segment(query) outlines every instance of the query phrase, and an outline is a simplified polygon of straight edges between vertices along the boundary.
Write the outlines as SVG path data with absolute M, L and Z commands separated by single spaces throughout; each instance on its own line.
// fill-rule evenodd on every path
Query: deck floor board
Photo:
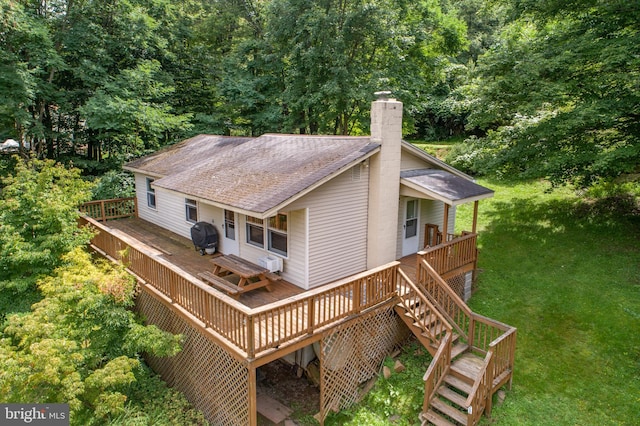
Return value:
M 197 278 L 197 274 L 204 271 L 209 271 L 213 269 L 210 260 L 219 253 L 211 255 L 206 254 L 202 256 L 195 248 L 190 239 L 181 236 L 159 226 L 138 218 L 123 219 L 108 221 L 105 225 L 131 237 L 150 247 L 150 251 L 170 262 Z M 238 301 L 250 308 L 256 308 L 280 301 L 305 292 L 305 290 L 285 280 L 283 279 L 271 284 L 271 293 L 265 289 L 258 289 L 241 294 Z M 416 256 L 412 255 L 399 259 L 402 269 L 411 278 L 415 277 Z M 320 315 L 321 311 L 330 312 L 331 308 L 320 305 L 320 310 L 316 309 L 316 316 Z

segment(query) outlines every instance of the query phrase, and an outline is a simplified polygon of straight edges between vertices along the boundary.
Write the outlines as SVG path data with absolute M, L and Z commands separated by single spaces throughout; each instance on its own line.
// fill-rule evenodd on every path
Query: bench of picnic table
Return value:
M 225 292 L 234 298 L 238 298 L 242 292 L 241 288 L 231 282 L 208 271 L 198 273 L 198 277 L 214 287 L 220 290 Z

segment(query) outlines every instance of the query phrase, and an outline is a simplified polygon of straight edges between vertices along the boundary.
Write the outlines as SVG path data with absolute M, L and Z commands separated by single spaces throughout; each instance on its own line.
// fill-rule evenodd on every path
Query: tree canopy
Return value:
M 581 186 L 638 173 L 639 61 L 637 51 L 640 14 L 636 2 L 621 0 L 420 0 L 416 1 L 272 0 L 123 0 L 119 1 L 15 0 L 0 5 L 0 139 L 12 137 L 44 158 L 73 159 L 87 171 L 115 168 L 129 158 L 198 133 L 257 135 L 267 132 L 359 134 L 368 132 L 368 105 L 375 91 L 390 90 L 405 104 L 405 134 L 410 137 L 433 138 L 455 135 L 476 136 L 453 161 L 469 171 L 551 179 L 555 183 L 576 183 Z
M 468 126 L 482 129 L 487 135 L 474 144 L 480 159 L 475 166 L 477 171 L 490 171 L 510 176 L 545 177 L 557 184 L 570 182 L 585 187 L 601 180 L 612 180 L 621 176 L 640 172 L 640 58 L 636 52 L 640 41 L 640 5 L 634 2 L 585 0 L 565 1 L 540 1 L 501 2 L 509 6 L 513 19 L 502 30 L 495 44 L 479 58 L 473 81 L 467 89 L 471 102 Z
M 79 169 L 65 167 L 51 160 L 16 161 L 14 175 L 4 179 L 0 188 L 0 289 L 7 286 L 22 290 L 33 284 L 41 276 L 47 274 L 62 263 L 62 256 L 78 247 L 85 246 L 89 241 L 92 233 L 87 229 L 78 228 L 79 205 L 90 199 L 90 184 L 81 178 Z

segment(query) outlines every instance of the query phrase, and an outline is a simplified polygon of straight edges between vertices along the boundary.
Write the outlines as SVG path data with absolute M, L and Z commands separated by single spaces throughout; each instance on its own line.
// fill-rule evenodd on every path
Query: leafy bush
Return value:
M 143 326 L 129 309 L 133 303 L 134 279 L 121 267 L 116 268 L 105 262 L 95 264 L 89 254 L 78 248 L 62 258 L 65 264 L 56 270 L 53 276 L 41 280 L 38 284 L 44 298 L 33 306 L 31 313 L 9 316 L 0 344 L 0 402 L 69 403 L 72 424 L 102 423 L 123 413 L 133 385 L 141 374 L 142 365 L 138 355 L 143 352 L 156 356 L 172 356 L 180 350 L 180 337 L 162 331 L 155 326 Z
M 92 193 L 92 200 L 104 200 L 118 198 L 124 198 L 133 197 L 135 194 L 135 180 L 133 175 L 126 171 L 112 171 L 114 170 L 108 172 L 98 179 Z
M 0 199 L 0 288 L 7 287 L 22 289 L 31 287 L 38 277 L 49 273 L 60 264 L 62 256 L 77 247 L 86 245 L 92 233 L 85 229 L 79 229 L 77 225 L 78 206 L 89 199 L 91 185 L 83 180 L 78 169 L 68 169 L 50 160 L 42 161 L 34 160 L 16 162 L 14 175 L 3 179 L 4 185 Z

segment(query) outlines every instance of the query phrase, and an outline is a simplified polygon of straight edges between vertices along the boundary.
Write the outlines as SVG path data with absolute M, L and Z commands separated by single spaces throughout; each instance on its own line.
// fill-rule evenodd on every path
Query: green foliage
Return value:
M 208 424 L 202 413 L 195 410 L 181 393 L 173 389 L 168 388 L 165 383 L 147 367 L 136 370 L 136 381 L 129 385 L 125 392 L 129 398 L 122 413 L 109 419 L 108 424 L 114 426 L 129 426 L 133 425 L 146 426 L 196 426 Z
M 135 195 L 135 184 L 133 175 L 129 172 L 125 171 L 109 171 L 99 178 L 94 187 L 92 193 L 92 200 L 101 200 L 132 197 Z
M 90 184 L 81 179 L 79 170 L 66 168 L 50 160 L 43 161 L 34 159 L 27 161 L 18 161 L 15 166 L 15 174 L 4 179 L 0 202 L 0 287 L 10 286 L 23 289 L 33 283 L 40 275 L 49 273 L 60 264 L 63 255 L 77 247 L 87 244 L 91 235 L 88 229 L 79 229 L 77 225 L 78 206 L 90 198 Z
M 166 144 L 165 136 L 173 132 L 181 133 L 188 129 L 188 114 L 176 115 L 171 112 L 171 107 L 163 100 L 175 90 L 165 82 L 166 76 L 160 75 L 160 63 L 156 61 L 142 61 L 133 69 L 124 69 L 111 81 L 107 81 L 79 110 L 86 118 L 86 129 L 94 134 L 106 150 L 121 155 L 133 154 L 149 148 L 157 148 L 162 144 Z
M 394 373 L 387 380 L 382 376 L 378 378 L 374 387 L 356 407 L 334 414 L 330 414 L 325 423 L 329 425 L 385 425 L 392 424 L 408 426 L 418 424 L 418 416 L 422 408 L 424 388 L 423 376 L 427 369 L 431 360 L 431 355 L 414 340 L 411 340 L 409 344 L 405 345 L 398 359 L 402 362 L 406 369 L 399 373 Z M 395 360 L 388 358 L 383 363 L 393 371 Z
M 474 101 L 468 124 L 488 131 L 485 141 L 476 147 L 484 164 L 477 167 L 495 170 L 503 175 L 548 178 L 555 184 L 572 183 L 585 188 L 601 179 L 608 180 L 638 172 L 640 155 L 639 120 L 640 90 L 637 84 L 640 61 L 634 50 L 640 41 L 638 8 L 630 2 L 522 2 L 514 11 L 516 18 L 502 33 L 498 43 L 486 54 L 479 59 L 477 81 L 473 83 Z
M 39 288 L 45 298 L 34 305 L 30 313 L 9 315 L 0 345 L 0 397 L 3 402 L 64 402 L 70 404 L 72 424 L 86 424 L 85 419 L 104 420 L 124 413 L 127 394 L 140 372 L 141 366 L 138 354 L 144 352 L 157 356 L 172 356 L 180 350 L 180 337 L 163 332 L 156 327 L 142 325 L 129 309 L 133 302 L 134 279 L 122 268 L 116 269 L 106 263 L 95 263 L 89 254 L 77 248 L 64 257 L 64 265 L 58 268 L 53 276 L 40 280 Z

